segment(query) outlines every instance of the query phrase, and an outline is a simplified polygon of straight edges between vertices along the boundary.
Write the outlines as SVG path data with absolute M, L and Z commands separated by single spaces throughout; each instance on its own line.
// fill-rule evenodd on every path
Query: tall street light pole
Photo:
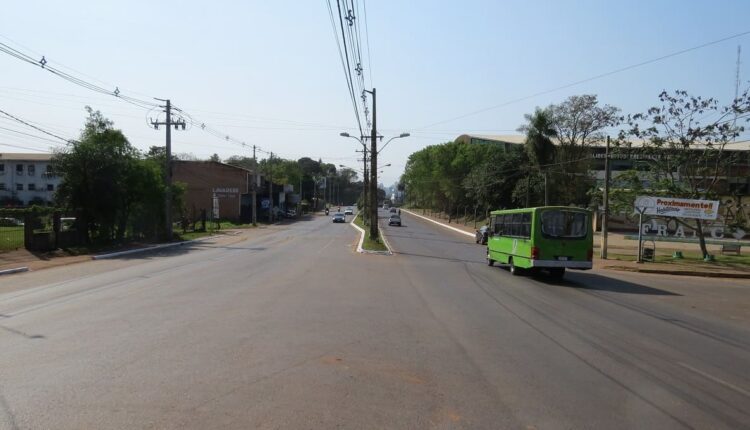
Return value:
M 366 91 L 372 95 L 372 115 L 373 113 L 372 123 L 370 149 L 370 161 L 371 165 L 370 170 L 371 175 L 370 184 L 370 212 L 371 216 L 370 223 L 370 239 L 377 239 L 379 236 L 377 208 L 377 157 L 378 153 L 377 148 L 377 119 L 376 96 L 376 90 L 374 87 L 372 91 Z

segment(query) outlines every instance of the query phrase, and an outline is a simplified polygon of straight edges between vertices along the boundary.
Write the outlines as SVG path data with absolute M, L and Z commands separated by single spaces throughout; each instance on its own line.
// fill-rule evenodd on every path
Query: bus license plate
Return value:
M 556 258 L 560 261 L 568 261 L 569 258 L 566 256 L 559 256 Z

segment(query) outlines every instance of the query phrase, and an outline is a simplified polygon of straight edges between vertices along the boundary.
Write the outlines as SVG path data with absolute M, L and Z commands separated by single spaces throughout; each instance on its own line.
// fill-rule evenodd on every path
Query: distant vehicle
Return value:
M 397 213 L 397 208 L 393 207 L 390 208 L 390 213 Z
M 296 217 L 296 210 L 292 209 L 290 209 L 285 212 L 285 216 L 289 218 L 293 218 Z
M 383 209 L 389 209 L 389 205 L 386 203 L 387 204 L 383 204 Z
M 400 227 L 401 225 L 401 220 L 400 216 L 396 215 L 391 215 L 389 218 L 388 225 L 395 225 Z
M 353 215 L 353 208 L 349 207 L 348 206 L 345 210 L 344 214 L 347 215 Z
M 23 222 L 14 218 L 6 217 L 2 217 L 4 218 L 0 218 L 0 227 L 12 227 L 23 226 L 24 224 Z
M 334 214 L 332 218 L 333 223 L 345 223 L 346 221 L 345 215 L 342 213 L 338 212 Z
M 489 226 L 485 225 L 480 228 L 481 229 L 476 230 L 475 237 L 475 243 L 483 245 L 487 244 L 488 236 Z
M 592 268 L 593 249 L 593 236 L 590 210 L 557 206 L 532 208 L 497 211 L 491 212 L 490 223 L 487 245 L 487 262 L 491 267 L 496 261 L 509 266 L 512 275 L 518 275 L 527 270 L 546 269 L 553 277 L 562 278 L 567 268 L 587 270 Z

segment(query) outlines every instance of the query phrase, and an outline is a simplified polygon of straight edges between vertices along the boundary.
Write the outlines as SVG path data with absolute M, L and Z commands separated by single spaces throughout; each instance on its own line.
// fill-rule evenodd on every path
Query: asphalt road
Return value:
M 748 428 L 750 420 L 750 329 L 743 322 L 707 309 L 693 312 L 677 284 L 662 288 L 654 278 L 613 278 L 601 273 L 573 273 L 559 285 L 540 278 L 515 278 L 501 268 L 484 265 L 482 248 L 467 238 L 404 214 L 404 227 L 384 228 L 396 253 L 392 256 L 357 255 L 355 229 L 323 217 L 271 229 L 262 235 L 233 245 L 209 244 L 151 255 L 80 264 L 0 278 L 0 428 L 20 429 L 147 428 L 406 428 Z M 741 285 L 728 283 L 725 287 L 742 298 Z

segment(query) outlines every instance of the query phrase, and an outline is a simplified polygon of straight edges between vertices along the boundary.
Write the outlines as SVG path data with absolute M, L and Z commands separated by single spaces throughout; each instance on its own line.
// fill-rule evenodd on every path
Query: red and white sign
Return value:
M 713 200 L 701 200 L 646 196 L 637 196 L 635 204 L 637 210 L 643 210 L 643 214 L 667 217 L 689 218 L 707 220 L 714 220 L 718 218 L 719 201 Z

